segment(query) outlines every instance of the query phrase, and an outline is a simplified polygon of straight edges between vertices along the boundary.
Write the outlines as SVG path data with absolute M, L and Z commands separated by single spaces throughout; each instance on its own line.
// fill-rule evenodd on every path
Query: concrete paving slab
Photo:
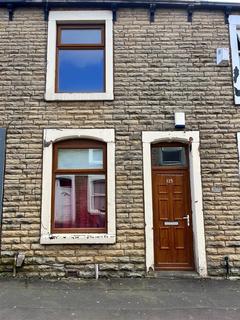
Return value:
M 165 279 L 129 279 L 58 281 L 11 279 L 0 279 L 0 320 L 94 320 L 122 319 L 145 320 L 196 320 L 222 320 L 240 320 L 240 281 L 201 279 Z

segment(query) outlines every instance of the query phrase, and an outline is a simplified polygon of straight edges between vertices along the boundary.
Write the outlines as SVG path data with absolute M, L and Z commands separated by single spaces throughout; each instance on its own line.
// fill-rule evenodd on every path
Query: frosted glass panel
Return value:
M 96 169 L 103 168 L 103 153 L 102 149 L 59 149 L 58 152 L 58 169 Z

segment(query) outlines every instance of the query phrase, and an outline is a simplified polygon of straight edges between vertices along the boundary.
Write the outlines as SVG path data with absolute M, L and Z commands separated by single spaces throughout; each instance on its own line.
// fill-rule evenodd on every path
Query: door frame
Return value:
M 201 172 L 199 148 L 199 131 L 142 131 L 143 153 L 143 165 L 144 187 L 144 199 L 145 221 L 146 260 L 146 271 L 148 272 L 154 269 L 154 247 L 153 224 L 153 212 L 152 189 L 152 176 L 151 153 L 151 144 L 159 142 L 179 142 L 187 144 L 190 144 L 189 161 L 190 187 L 191 192 L 192 210 L 193 245 L 195 268 L 201 277 L 207 277 L 207 269 L 204 226 L 203 210 L 202 193 Z
M 192 207 L 190 189 L 189 161 L 189 145 L 178 142 L 172 142 L 168 143 L 164 142 L 151 144 L 151 158 L 152 156 L 152 151 L 153 147 L 157 148 L 166 147 L 180 147 L 184 148 L 185 158 L 185 164 L 165 165 L 160 165 L 152 166 L 152 174 L 153 206 L 154 246 L 154 262 L 155 270 L 176 270 L 180 271 L 189 270 L 195 270 L 195 264 L 193 250 L 193 239 L 192 216 Z M 166 261 L 158 264 L 157 258 L 159 254 L 158 236 L 160 235 L 158 230 L 159 224 L 158 216 L 159 212 L 156 212 L 155 201 L 157 196 L 155 193 L 156 191 L 154 181 L 159 176 L 165 176 L 168 175 L 172 175 L 177 177 L 179 175 L 183 175 L 184 179 L 182 187 L 182 191 L 185 192 L 184 198 L 184 213 L 189 215 L 190 219 L 190 226 L 187 226 L 187 222 L 182 222 L 184 226 L 184 237 L 186 246 L 184 251 L 186 255 L 187 260 L 189 260 L 184 263 L 175 262 L 170 263 Z M 169 227 L 169 232 L 177 232 L 175 228 Z M 160 222 L 161 227 L 164 228 L 164 222 L 162 226 Z M 181 221 L 180 224 L 181 227 Z

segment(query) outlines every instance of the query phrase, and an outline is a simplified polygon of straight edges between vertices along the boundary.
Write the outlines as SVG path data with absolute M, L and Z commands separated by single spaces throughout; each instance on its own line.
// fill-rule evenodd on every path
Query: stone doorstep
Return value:
M 148 278 L 155 278 L 162 279 L 160 278 L 167 279 L 165 278 L 174 279 L 206 279 L 223 280 L 227 279 L 233 281 L 240 280 L 240 276 L 230 275 L 228 277 L 224 276 L 213 276 L 209 275 L 203 278 L 195 271 L 183 271 L 173 270 L 169 271 L 167 270 L 164 270 L 160 271 L 153 271 L 149 272 L 146 276 Z
M 201 278 L 197 272 L 193 271 L 184 271 L 172 270 L 170 271 L 166 270 L 162 270 L 160 271 L 152 271 L 148 273 L 147 277 L 154 278 L 161 278 L 180 279 L 201 279 Z

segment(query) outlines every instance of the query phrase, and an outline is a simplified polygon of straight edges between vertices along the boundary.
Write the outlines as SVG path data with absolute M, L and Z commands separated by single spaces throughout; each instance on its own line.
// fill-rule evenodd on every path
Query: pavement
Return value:
M 68 280 L 53 281 L 41 280 L 13 279 L 0 278 L 0 320 L 111 320 L 115 319 L 128 320 L 193 320 L 223 320 L 240 320 L 240 280 L 233 281 L 227 280 L 197 279 L 150 278 L 140 279 L 120 279 L 78 280 L 74 281 Z

